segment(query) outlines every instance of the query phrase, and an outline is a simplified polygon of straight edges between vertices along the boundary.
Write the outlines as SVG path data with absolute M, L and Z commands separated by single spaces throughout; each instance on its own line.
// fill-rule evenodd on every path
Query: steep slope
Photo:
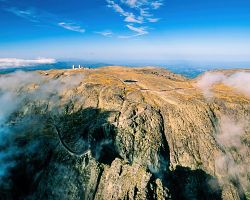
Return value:
M 1 187 L 1 195 L 3 199 L 133 199 L 249 199 L 249 161 L 250 131 L 249 127 L 250 103 L 249 97 L 218 81 L 210 84 L 212 96 L 207 97 L 203 89 L 199 84 L 201 77 L 195 80 L 190 80 L 165 70 L 151 67 L 145 68 L 106 67 L 96 69 L 38 71 L 27 79 L 14 74 L 12 78 L 19 78 L 20 82 L 12 83 L 12 89 L 0 87 L 2 96 L 10 93 L 20 100 L 9 116 L 4 122 L 11 134 L 11 142 L 1 144 L 2 152 L 9 152 L 10 146 L 15 146 L 19 154 L 4 155 L 5 163 L 14 160 L 13 165 L 6 167 L 8 173 L 2 176 Z M 6 77 L 2 77 L 2 83 L 6 82 Z M 231 144 L 231 138 L 238 143 Z M 232 134 L 224 137 L 227 131 Z M 227 72 L 220 72 L 228 76 Z

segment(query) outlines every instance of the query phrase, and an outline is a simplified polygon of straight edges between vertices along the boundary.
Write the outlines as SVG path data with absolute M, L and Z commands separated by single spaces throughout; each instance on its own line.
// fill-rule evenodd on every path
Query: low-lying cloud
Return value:
M 222 180 L 224 184 L 224 182 L 233 181 L 234 183 L 238 183 L 246 192 L 249 189 L 250 185 L 248 178 L 248 174 L 250 173 L 250 163 L 248 158 L 250 153 L 249 148 L 242 140 L 243 135 L 244 136 L 247 125 L 247 121 L 243 119 L 244 120 L 236 121 L 231 119 L 227 116 L 222 116 L 219 123 L 219 129 L 218 133 L 215 138 L 217 142 L 223 150 L 215 159 L 215 165 L 217 172 L 222 175 Z
M 250 96 L 250 72 L 237 72 L 230 75 L 226 75 L 220 72 L 207 72 L 198 80 L 197 85 L 202 91 L 205 97 L 209 98 L 213 97 L 212 87 L 217 84 L 221 83 L 232 88 L 233 89 L 237 92 L 239 92 L 245 95 L 246 96 Z
M 31 110 L 39 106 L 43 109 L 46 108 L 47 112 L 54 111 L 58 104 L 61 103 L 60 99 L 64 92 L 67 92 L 77 87 L 84 78 L 81 74 L 72 75 L 69 77 L 56 77 L 53 79 L 47 77 L 36 72 L 25 72 L 19 71 L 14 73 L 2 76 L 0 76 L 0 150 L 1 148 L 0 157 L 0 188 L 3 184 L 7 187 L 10 183 L 10 179 L 8 178 L 10 170 L 16 166 L 19 161 L 19 157 L 22 158 L 27 155 L 31 156 L 36 152 L 38 152 L 37 148 L 41 148 L 41 145 L 46 149 L 41 138 L 37 134 L 41 133 L 40 129 L 47 125 L 44 121 L 42 114 L 36 113 Z M 18 137 L 31 138 L 20 146 Z M 47 153 L 41 151 L 41 149 L 39 151 L 39 156 Z M 28 136 L 25 135 L 30 133 L 32 130 L 34 133 Z M 49 141 L 45 141 L 45 143 L 49 143 Z M 67 104 L 69 102 L 63 102 Z M 59 113 L 59 110 L 55 115 Z
M 235 186 L 240 196 L 243 197 L 245 192 L 249 192 L 250 184 L 249 180 L 250 168 L 250 159 L 249 161 L 250 151 L 249 144 L 244 140 L 250 127 L 249 126 L 249 119 L 240 117 L 236 118 L 231 117 L 227 115 L 223 115 L 219 117 L 217 133 L 214 138 L 222 151 L 215 156 L 215 169 L 217 173 L 220 177 L 221 185 L 230 183 Z M 235 92 L 240 93 L 250 98 L 250 73 L 245 71 L 228 74 L 220 72 L 207 72 L 198 80 L 197 85 L 201 90 L 205 98 L 212 100 L 213 95 L 212 87 L 217 84 L 223 84 L 233 89 Z
M 44 64 L 52 64 L 56 62 L 56 60 L 52 58 L 43 58 L 31 59 L 27 59 L 9 58 L 0 58 L 0 69 L 9 68 L 14 68 L 21 67 L 32 66 Z
M 232 87 L 238 91 L 246 95 L 246 96 L 250 96 L 250 73 L 244 72 L 237 72 L 239 73 L 235 73 L 228 77 L 224 80 L 223 81 L 224 84 Z

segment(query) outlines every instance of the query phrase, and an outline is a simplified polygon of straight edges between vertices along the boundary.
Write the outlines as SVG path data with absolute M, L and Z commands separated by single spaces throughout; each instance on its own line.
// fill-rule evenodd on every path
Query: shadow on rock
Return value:
M 6 154 L 4 158 L 6 160 L 0 160 L 0 162 L 6 162 L 4 166 L 7 166 L 5 175 L 1 176 L 0 185 L 0 199 L 25 199 L 34 192 L 48 166 L 52 163 L 51 159 L 55 153 L 61 149 L 60 145 L 66 145 L 64 146 L 69 152 L 69 154 L 78 156 L 83 153 L 90 150 L 93 157 L 101 163 L 110 164 L 118 155 L 115 150 L 114 144 L 115 128 L 108 120 L 110 116 L 115 114 L 115 112 L 102 111 L 98 109 L 89 108 L 70 113 L 64 112 L 63 114 L 53 113 L 49 112 L 45 114 L 38 113 L 27 116 L 21 116 L 22 119 L 15 123 L 11 129 L 11 134 L 13 137 L 9 138 L 10 141 L 4 146 L 0 146 L 1 154 Z M 7 165 L 9 161 L 10 165 Z
M 221 200 L 222 198 L 222 191 L 216 178 L 208 174 L 207 173 L 200 169 L 194 170 L 189 169 L 191 168 L 185 167 L 177 166 L 175 170 L 171 172 L 168 178 L 170 183 L 169 186 L 170 191 L 174 200 L 209 200 Z
M 57 133 L 62 144 L 70 153 L 77 156 L 81 156 L 90 150 L 93 157 L 100 162 L 107 164 L 111 164 L 113 160 L 117 157 L 119 157 L 114 144 L 115 134 L 115 126 L 106 120 L 112 115 L 114 115 L 117 113 L 110 111 L 101 111 L 100 109 L 92 108 L 88 108 L 74 113 L 65 115 L 60 117 L 54 122 Z

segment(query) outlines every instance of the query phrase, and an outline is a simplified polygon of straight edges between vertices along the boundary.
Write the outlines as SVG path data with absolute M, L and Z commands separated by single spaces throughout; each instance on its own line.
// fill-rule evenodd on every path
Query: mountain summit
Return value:
M 188 199 L 221 199 L 225 200 L 246 199 L 250 198 L 249 174 L 250 154 L 250 92 L 248 88 L 250 71 L 246 70 L 216 71 L 208 72 L 195 79 L 188 79 L 164 69 L 151 67 L 139 68 L 130 68 L 113 66 L 94 69 L 56 70 L 29 72 L 18 72 L 0 76 L 0 128 L 2 132 L 0 146 L 1 150 L 0 189 L 1 199 L 93 199 L 97 200 L 126 199 Z

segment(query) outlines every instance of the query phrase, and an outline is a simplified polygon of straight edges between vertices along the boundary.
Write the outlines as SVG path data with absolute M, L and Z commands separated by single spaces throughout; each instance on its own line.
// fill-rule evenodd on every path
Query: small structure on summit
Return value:
M 74 65 L 72 65 L 72 69 L 89 69 L 88 67 L 83 67 L 85 66 L 78 65 L 78 68 Z

